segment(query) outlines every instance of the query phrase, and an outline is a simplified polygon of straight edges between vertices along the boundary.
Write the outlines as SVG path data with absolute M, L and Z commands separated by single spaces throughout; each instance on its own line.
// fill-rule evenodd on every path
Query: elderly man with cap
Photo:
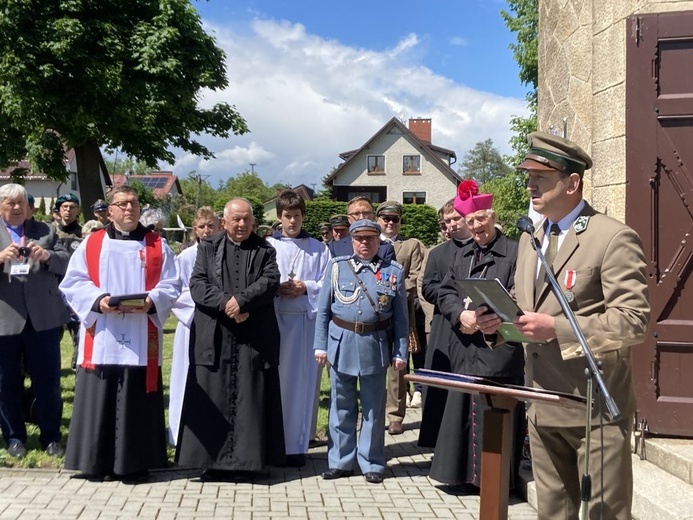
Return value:
M 378 206 L 377 213 L 377 222 L 382 229 L 381 241 L 393 244 L 397 262 L 401 264 L 404 271 L 410 331 L 410 348 L 420 349 L 421 343 L 425 342 L 425 336 L 420 338 L 416 334 L 416 309 L 422 312 L 417 302 L 417 280 L 421 272 L 425 248 L 421 241 L 415 238 L 407 238 L 400 233 L 402 222 L 402 205 L 395 201 L 385 201 Z M 388 423 L 388 432 L 392 435 L 402 434 L 406 407 L 407 385 L 404 379 L 404 371 L 396 371 L 390 366 L 387 376 L 387 392 L 386 415 Z M 415 343 L 411 341 L 413 334 Z
M 592 166 L 592 159 L 578 146 L 569 140 L 543 132 L 536 132 L 529 135 L 530 150 L 518 169 L 527 173 L 529 191 L 533 208 L 546 217 L 537 227 L 534 237 L 522 235 L 514 284 L 518 304 L 525 312 L 514 321 L 521 332 L 538 342 L 526 345 L 527 377 L 534 387 L 587 397 L 584 355 L 530 244 L 532 239 L 541 244 L 545 255 L 588 343 L 601 365 L 603 380 L 623 415 L 618 421 L 610 417 L 605 406 L 596 406 L 592 419 L 593 430 L 590 460 L 592 487 L 590 518 L 597 518 L 602 507 L 607 518 L 630 519 L 633 485 L 630 445 L 636 403 L 633 390 L 630 349 L 645 339 L 650 313 L 645 259 L 640 238 L 631 228 L 594 210 L 583 198 L 583 173 Z M 540 519 L 578 518 L 581 498 L 580 481 L 585 455 L 585 408 L 564 408 L 533 403 L 528 410 L 530 439 Z M 494 313 L 477 317 L 477 324 L 483 332 L 493 332 L 501 321 Z
M 108 204 L 102 199 L 98 199 L 92 206 L 92 208 L 95 218 L 99 221 L 104 225 L 108 225 L 109 221 L 108 214 Z
M 455 200 L 455 208 L 464 218 L 474 240 L 469 245 L 457 251 L 438 291 L 438 306 L 453 332 L 448 352 L 452 372 L 481 377 L 504 384 L 522 385 L 524 378 L 524 352 L 520 343 L 497 343 L 491 348 L 483 334 L 476 327 L 476 306 L 458 284 L 458 280 L 473 278 L 496 279 L 509 290 L 513 288 L 518 246 L 517 241 L 510 239 L 497 229 L 492 194 L 480 194 L 475 180 L 465 180 L 458 188 L 458 196 Z M 479 491 L 484 413 L 488 408 L 485 399 L 478 395 L 450 392 L 447 398 L 430 473 L 432 479 L 470 491 Z M 525 434 L 524 407 L 517 406 L 514 412 L 513 447 L 511 454 L 512 476 L 517 476 Z
M 332 236 L 332 240 L 337 241 L 341 240 L 347 237 L 349 232 L 349 226 L 350 224 L 348 216 L 345 214 L 337 214 L 330 217 L 329 222 L 331 226 Z
M 368 483 L 382 483 L 386 465 L 384 449 L 385 401 L 385 373 L 390 364 L 397 370 L 405 369 L 408 344 L 408 322 L 404 271 L 399 264 L 380 258 L 377 253 L 380 241 L 381 227 L 367 218 L 351 223 L 350 231 L 354 251 L 352 255 L 335 258 L 328 263 L 324 283 L 319 296 L 314 347 L 316 361 L 322 366 L 329 361 L 331 392 L 328 431 L 328 470 L 321 475 L 325 480 L 352 476 L 355 458 Z M 360 436 L 357 444 L 356 426 L 358 414 L 357 395 L 360 396 L 362 415 Z

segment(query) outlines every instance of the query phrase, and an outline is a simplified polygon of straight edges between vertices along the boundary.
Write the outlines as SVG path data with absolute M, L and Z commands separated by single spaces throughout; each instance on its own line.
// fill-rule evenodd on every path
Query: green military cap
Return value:
M 60 208 L 61 205 L 66 202 L 71 202 L 79 206 L 80 204 L 79 200 L 77 196 L 71 193 L 67 193 L 57 198 L 56 203 L 55 202 L 56 207 Z
M 577 173 L 582 177 L 584 171 L 591 168 L 593 163 L 589 155 L 575 143 L 565 138 L 546 132 L 538 131 L 528 134 L 528 142 L 530 149 L 524 160 L 516 169 L 523 170 L 540 170 L 549 171 L 554 170 L 565 173 Z
M 337 214 L 330 217 L 329 222 L 332 227 L 349 227 L 350 223 L 347 215 L 343 214 Z
M 377 211 L 378 216 L 383 213 L 387 212 L 388 213 L 397 213 L 400 217 L 402 214 L 402 206 L 399 202 L 395 201 L 385 201 L 378 206 Z
M 319 229 L 320 231 L 331 230 L 333 225 L 328 222 L 321 222 L 319 225 Z

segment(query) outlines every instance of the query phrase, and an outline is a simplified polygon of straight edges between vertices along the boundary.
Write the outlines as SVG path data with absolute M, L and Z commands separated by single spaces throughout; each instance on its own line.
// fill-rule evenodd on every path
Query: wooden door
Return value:
M 649 335 L 646 343 L 633 349 L 633 366 L 639 418 L 646 420 L 650 432 L 662 435 L 693 436 L 693 281 L 690 277 L 693 266 L 693 12 L 672 13 L 634 16 L 628 19 L 626 93 L 626 165 L 627 169 L 626 220 L 642 237 L 648 266 L 650 300 L 652 307 Z

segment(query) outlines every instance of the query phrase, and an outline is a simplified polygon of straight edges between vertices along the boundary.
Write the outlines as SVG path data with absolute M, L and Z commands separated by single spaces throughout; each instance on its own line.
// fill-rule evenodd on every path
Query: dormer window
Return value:
M 421 159 L 420 155 L 403 155 L 403 174 L 420 174 L 421 172 L 420 165 Z
M 368 174 L 385 174 L 385 155 L 369 155 L 367 158 L 367 170 Z

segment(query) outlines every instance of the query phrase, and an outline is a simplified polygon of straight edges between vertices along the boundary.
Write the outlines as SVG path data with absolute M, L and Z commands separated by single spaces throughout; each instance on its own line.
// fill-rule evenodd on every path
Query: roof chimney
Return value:
M 417 138 L 426 143 L 431 143 L 431 121 L 433 121 L 429 118 L 410 118 L 408 128 Z

